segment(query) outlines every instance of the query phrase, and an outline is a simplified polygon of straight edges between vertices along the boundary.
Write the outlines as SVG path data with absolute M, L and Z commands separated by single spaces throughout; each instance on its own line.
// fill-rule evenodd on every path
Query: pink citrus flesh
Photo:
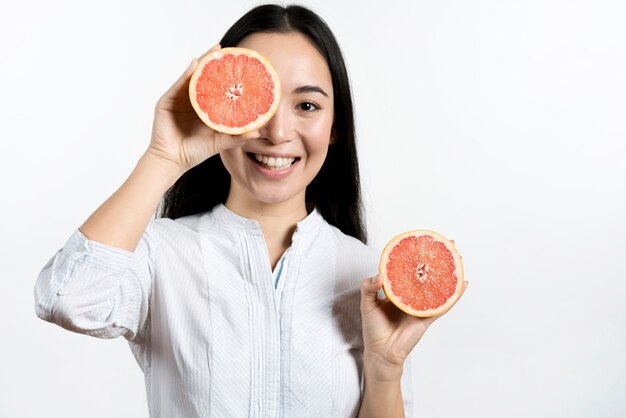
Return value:
M 202 121 L 214 130 L 232 135 L 238 135 L 258 129 L 268 122 L 277 110 L 280 97 L 280 84 L 277 72 L 268 60 L 256 51 L 245 48 L 224 48 L 209 53 L 201 59 L 190 80 L 189 93 L 191 104 Z
M 383 251 L 380 262 L 379 268 L 383 283 L 383 289 L 388 299 L 403 311 L 414 316 L 423 317 L 430 317 L 442 314 L 451 308 L 459 297 L 463 289 L 463 267 L 461 257 L 452 241 L 432 231 L 422 230 L 415 230 L 398 235 L 389 242 Z

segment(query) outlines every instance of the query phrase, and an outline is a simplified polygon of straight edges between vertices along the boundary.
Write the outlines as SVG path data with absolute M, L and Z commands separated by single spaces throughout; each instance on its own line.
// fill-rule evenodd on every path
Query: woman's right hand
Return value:
M 254 131 L 238 136 L 234 136 L 218 132 L 210 128 L 201 121 L 191 104 L 188 91 L 190 79 L 198 64 L 198 60 L 194 59 L 183 74 L 157 102 L 154 117 L 151 141 L 147 153 L 178 170 L 180 175 L 214 155 L 226 149 L 241 146 L 249 140 L 259 136 L 259 131 Z M 216 45 L 206 53 L 220 49 L 220 45 Z

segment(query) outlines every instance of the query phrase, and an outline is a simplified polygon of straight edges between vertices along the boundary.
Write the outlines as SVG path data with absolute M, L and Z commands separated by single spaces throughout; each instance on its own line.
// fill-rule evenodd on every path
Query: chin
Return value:
M 300 193 L 295 193 L 284 190 L 268 190 L 260 191 L 258 190 L 251 193 L 252 197 L 259 202 L 265 204 L 277 204 L 286 202 L 295 199 Z
M 290 196 L 284 196 L 273 194 L 268 195 L 256 196 L 255 195 L 256 200 L 261 203 L 266 204 L 279 204 L 287 201 L 290 200 Z

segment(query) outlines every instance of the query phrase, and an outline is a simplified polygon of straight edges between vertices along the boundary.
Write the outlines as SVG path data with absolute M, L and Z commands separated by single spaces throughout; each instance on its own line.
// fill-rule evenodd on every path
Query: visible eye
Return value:
M 303 102 L 298 105 L 298 108 L 306 112 L 312 112 L 316 111 L 320 109 L 318 105 L 312 102 L 308 101 L 304 102 Z

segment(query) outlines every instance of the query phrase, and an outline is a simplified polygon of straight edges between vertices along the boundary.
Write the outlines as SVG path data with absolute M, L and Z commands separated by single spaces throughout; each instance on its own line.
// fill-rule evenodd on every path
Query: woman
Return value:
M 235 137 L 213 131 L 199 121 L 188 101 L 187 84 L 197 64 L 196 59 L 156 105 L 151 143 L 126 182 L 78 229 L 41 272 L 35 291 L 38 316 L 74 331 L 103 338 L 125 337 L 144 372 L 151 417 L 261 416 L 314 417 L 399 417 L 405 414 L 401 385 L 404 361 L 431 321 L 410 317 L 375 296 L 382 285 L 375 275 L 379 253 L 365 246 L 350 90 L 341 52 L 330 30 L 318 16 L 303 7 L 266 5 L 254 8 L 233 25 L 216 47 L 241 46 L 257 50 L 273 63 L 281 79 L 281 101 L 275 116 L 258 131 Z M 150 220 L 159 203 L 163 202 L 161 219 Z

